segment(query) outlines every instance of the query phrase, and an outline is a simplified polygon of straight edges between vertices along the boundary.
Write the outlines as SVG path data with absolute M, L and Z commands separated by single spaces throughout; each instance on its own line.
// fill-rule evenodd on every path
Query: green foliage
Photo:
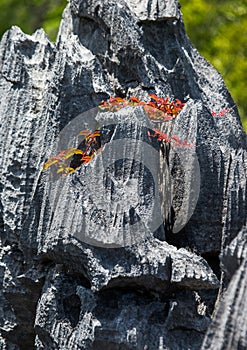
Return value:
M 219 1 L 209 0 L 180 0 L 181 8 L 187 32 L 194 45 L 204 57 L 208 59 L 222 75 L 227 86 L 238 106 L 244 127 L 247 131 L 247 102 L 245 85 L 247 78 L 247 0 L 224 0 Z
M 55 41 L 57 33 L 63 10 L 67 4 L 67 0 L 0 0 L 0 38 L 3 34 L 3 33 L 13 25 L 19 26 L 24 32 L 28 34 L 32 34 L 35 30 L 42 27 L 44 29 L 51 40 Z

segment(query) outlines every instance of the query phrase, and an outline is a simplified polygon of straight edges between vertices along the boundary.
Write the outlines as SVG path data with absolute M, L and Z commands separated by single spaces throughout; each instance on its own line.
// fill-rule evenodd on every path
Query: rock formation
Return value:
M 1 122 L 0 153 L 0 239 L 0 350 L 52 349 L 160 350 L 165 349 L 244 349 L 247 345 L 246 314 L 246 238 L 247 142 L 236 107 L 220 75 L 195 49 L 186 35 L 178 2 L 174 0 L 102 0 L 70 0 L 64 12 L 56 44 L 52 43 L 41 28 L 30 37 L 15 26 L 5 33 L 0 43 L 0 118 Z M 59 177 L 51 171 L 42 172 L 43 163 L 60 149 L 77 146 L 81 141 L 77 135 L 81 129 L 101 129 L 103 149 L 90 163 L 66 177 Z M 150 93 L 177 98 L 187 104 L 173 121 L 153 123 L 142 107 L 127 107 L 116 112 L 102 112 L 97 107 L 99 102 L 113 96 L 136 96 L 146 101 Z M 166 146 L 162 151 L 147 131 L 157 127 L 164 132 L 188 141 L 192 148 Z

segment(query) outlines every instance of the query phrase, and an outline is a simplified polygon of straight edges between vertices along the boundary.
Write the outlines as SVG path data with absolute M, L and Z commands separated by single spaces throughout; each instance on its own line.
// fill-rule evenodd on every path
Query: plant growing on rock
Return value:
M 127 106 L 142 106 L 150 119 L 154 122 L 167 122 L 176 118 L 186 104 L 177 99 L 172 101 L 169 97 L 163 98 L 154 94 L 150 94 L 150 101 L 145 102 L 134 96 L 127 99 L 119 97 L 110 97 L 108 101 L 102 101 L 99 105 L 99 109 L 115 112 Z M 63 177 L 72 173 L 81 166 L 89 163 L 98 153 L 102 151 L 101 142 L 101 133 L 100 129 L 92 131 L 88 130 L 83 130 L 78 134 L 84 137 L 84 141 L 85 151 L 77 148 L 71 148 L 62 151 L 58 154 L 48 159 L 43 166 L 43 170 L 47 169 L 51 166 L 57 166 L 57 173 L 61 173 Z M 149 130 L 148 133 L 149 138 L 156 138 L 162 146 L 169 144 L 178 147 L 195 147 L 189 144 L 186 140 L 182 141 L 176 135 L 169 136 L 168 134 L 162 133 L 159 129 L 155 128 L 153 130 Z

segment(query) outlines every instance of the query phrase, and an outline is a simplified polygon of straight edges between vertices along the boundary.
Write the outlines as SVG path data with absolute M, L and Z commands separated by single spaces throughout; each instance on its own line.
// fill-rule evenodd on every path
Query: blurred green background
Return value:
M 226 84 L 238 107 L 244 128 L 247 132 L 247 89 L 245 86 L 247 79 L 247 0 L 179 0 L 182 7 L 181 9 L 187 32 L 193 44 L 204 57 L 221 73 Z
M 180 0 L 181 8 L 187 32 L 191 40 L 200 53 L 212 63 L 222 75 L 227 86 L 238 106 L 242 121 L 245 128 L 247 131 L 247 95 L 245 87 L 245 83 L 247 79 L 247 0 Z M 0 37 L 12 25 L 18 25 L 25 32 L 31 34 L 38 28 L 43 27 L 51 40 L 55 41 L 63 9 L 65 8 L 68 0 L 0 0 Z
M 29 34 L 33 33 L 37 29 L 43 27 L 51 40 L 55 41 L 62 13 L 67 3 L 67 0 L 0 0 L 0 37 L 8 29 L 13 25 L 19 26 L 24 32 Z

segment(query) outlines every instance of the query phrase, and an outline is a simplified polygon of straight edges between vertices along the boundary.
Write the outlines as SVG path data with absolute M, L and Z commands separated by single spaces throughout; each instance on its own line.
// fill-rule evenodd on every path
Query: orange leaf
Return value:
M 139 97 L 138 99 L 136 96 L 132 96 L 134 97 L 130 97 L 129 100 L 131 102 L 140 103 Z
M 84 155 L 81 159 L 83 162 L 84 163 L 89 163 L 91 161 L 92 157 L 88 155 Z
M 160 98 L 156 95 L 152 93 L 152 94 L 149 95 L 153 100 L 158 101 L 159 99 Z
M 83 130 L 81 131 L 80 131 L 78 135 L 85 136 L 86 136 L 92 132 L 89 130 Z
M 117 102 L 118 103 L 122 103 L 126 101 L 126 100 L 120 97 L 116 97 L 114 98 L 115 97 L 110 97 L 109 102 L 112 103 Z
M 92 133 L 93 138 L 94 137 L 100 137 L 101 135 L 100 134 L 100 130 L 98 129 L 96 130 Z

